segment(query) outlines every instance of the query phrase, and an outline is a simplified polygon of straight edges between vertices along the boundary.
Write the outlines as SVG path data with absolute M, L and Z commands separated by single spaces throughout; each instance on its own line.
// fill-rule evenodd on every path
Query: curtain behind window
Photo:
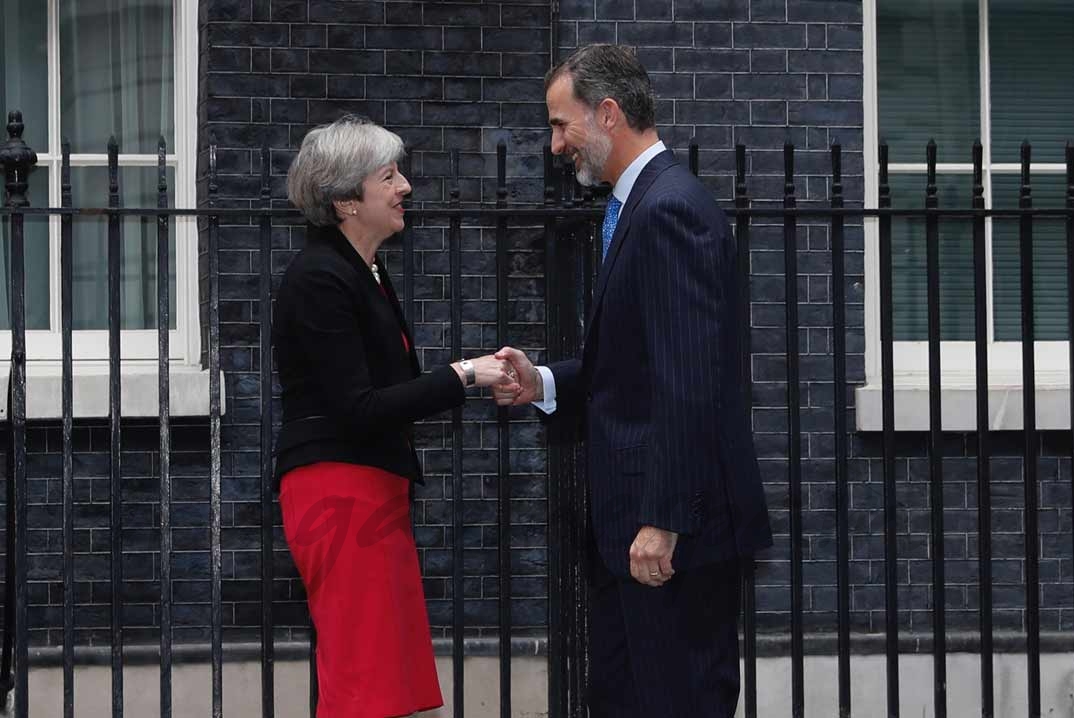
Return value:
M 110 136 L 115 136 L 121 153 L 156 154 L 159 137 L 163 136 L 171 152 L 174 144 L 172 0 L 62 0 L 60 5 L 61 125 L 63 134 L 70 139 L 73 153 L 105 153 Z M 129 218 L 123 220 L 121 271 L 121 326 L 125 329 L 148 329 L 156 327 L 156 223 L 153 219 Z M 74 234 L 74 329 L 107 329 L 107 221 L 102 219 L 78 218 Z M 156 169 L 127 167 L 120 171 L 121 203 L 129 207 L 156 207 Z M 105 206 L 108 198 L 107 170 L 98 166 L 72 169 L 74 203 L 84 206 Z M 170 293 L 175 302 L 174 239 L 169 243 Z M 169 170 L 169 187 L 174 186 L 174 174 Z
M 881 140 L 889 143 L 891 163 L 925 163 L 928 139 L 936 140 L 939 162 L 970 162 L 973 142 L 980 136 L 978 0 L 954 0 L 940 4 L 929 0 L 878 0 L 877 30 L 879 130 Z M 927 302 L 925 220 L 898 218 L 893 221 L 893 250 L 894 338 L 899 341 L 927 339 Z M 945 340 L 973 339 L 973 308 L 971 231 L 965 222 L 942 222 L 940 229 L 940 293 L 941 337 Z M 926 181 L 924 174 L 891 174 L 890 179 L 892 203 L 895 208 L 924 208 Z M 951 175 L 937 177 L 939 206 L 947 208 L 970 206 L 971 180 L 966 175 Z
M 123 153 L 156 154 L 159 136 L 163 135 L 170 146 L 174 144 L 173 115 L 173 87 L 172 0 L 60 0 L 60 46 L 61 82 L 60 105 L 62 134 L 70 139 L 73 153 L 103 153 L 110 136 L 115 136 Z
M 880 139 L 889 143 L 891 163 L 925 162 L 925 145 L 931 137 L 938 143 L 938 162 L 970 162 L 973 141 L 980 137 L 979 24 L 978 0 L 877 0 L 877 71 Z
M 48 112 L 47 79 L 47 4 L 41 0 L 0 0 L 0 100 L 2 140 L 7 138 L 6 124 L 8 111 L 19 109 L 23 112 L 25 127 L 23 139 L 39 153 L 47 149 Z M 26 325 L 28 329 L 49 329 L 49 269 L 48 220 L 40 216 L 26 216 L 24 220 L 26 288 Z M 11 276 L 9 221 L 0 221 L 0 330 L 10 330 L 10 304 L 9 291 Z M 48 177 L 46 168 L 38 167 L 30 175 L 29 200 L 33 206 L 48 206 Z
M 892 163 L 924 163 L 928 138 L 937 140 L 939 162 L 970 163 L 972 142 L 980 136 L 980 17 L 978 0 L 877 0 L 878 107 L 880 139 L 889 143 Z M 1064 143 L 1074 137 L 1074 94 L 1071 90 L 1074 67 L 1074 3 L 1069 0 L 990 0 L 988 6 L 992 162 L 1017 163 L 1022 139 L 1032 142 L 1034 162 L 1062 162 Z M 924 220 L 893 220 L 895 339 L 920 341 L 927 338 Z M 967 340 L 973 337 L 973 286 L 971 230 L 968 220 L 940 223 L 941 337 L 946 340 Z M 1061 221 L 1039 219 L 1034 222 L 1035 277 L 1034 296 L 1037 339 L 1058 340 L 1067 338 L 1065 245 Z M 992 223 L 992 264 L 994 335 L 1000 341 L 1021 339 L 1018 222 L 998 219 Z M 900 208 L 924 206 L 924 175 L 891 175 L 893 206 Z M 938 178 L 940 207 L 969 207 L 972 181 L 968 174 Z M 1061 176 L 1037 174 L 1033 178 L 1034 207 L 1062 207 Z M 992 206 L 1010 209 L 1018 205 L 1018 175 L 992 173 Z
M 1074 4 L 1071 0 L 990 0 L 990 18 L 992 153 L 994 162 L 1019 163 L 1022 140 L 1031 142 L 1033 163 L 1063 163 L 1065 143 L 1074 139 Z M 1034 303 L 1035 337 L 1039 340 L 1066 340 L 1068 334 L 1065 229 L 1062 220 L 1040 219 L 1034 220 Z M 1021 339 L 1019 230 L 1017 220 L 996 220 L 993 224 L 993 284 L 995 333 L 997 340 L 1016 341 Z M 1062 208 L 1065 200 L 1065 176 L 1034 174 L 1030 180 L 1034 207 Z M 1017 175 L 993 175 L 993 206 L 1017 207 L 1021 180 Z

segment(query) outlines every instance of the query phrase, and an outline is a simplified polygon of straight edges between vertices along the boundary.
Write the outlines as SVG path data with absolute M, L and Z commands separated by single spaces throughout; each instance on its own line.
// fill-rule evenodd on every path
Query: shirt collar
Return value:
M 666 148 L 663 142 L 659 140 L 635 158 L 623 172 L 613 188 L 613 194 L 624 206 L 640 173 L 653 157 L 663 152 Z

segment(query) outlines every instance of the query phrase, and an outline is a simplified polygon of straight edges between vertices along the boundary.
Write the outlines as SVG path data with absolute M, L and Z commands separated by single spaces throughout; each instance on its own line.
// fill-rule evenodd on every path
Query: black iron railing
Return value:
M 935 144 L 928 145 L 925 209 L 892 209 L 887 148 L 879 147 L 879 207 L 866 209 L 845 207 L 841 147 L 831 147 L 830 207 L 798 208 L 792 146 L 784 147 L 783 207 L 753 208 L 747 191 L 747 149 L 737 146 L 733 209 L 743 307 L 750 308 L 750 227 L 756 218 L 782 221 L 787 413 L 787 489 L 790 522 L 790 637 L 792 715 L 801 716 L 805 707 L 805 593 L 797 250 L 802 222 L 826 221 L 831 253 L 832 354 L 834 391 L 833 479 L 836 515 L 838 709 L 841 716 L 851 716 L 850 655 L 851 653 L 845 221 L 875 218 L 878 229 L 883 430 L 882 433 L 883 527 L 888 716 L 899 715 L 899 657 L 892 218 L 924 218 L 928 285 L 930 535 L 933 596 L 945 596 L 938 247 L 940 219 L 969 220 L 973 230 L 976 359 L 977 457 L 988 458 L 989 450 L 985 227 L 986 217 L 1018 218 L 1020 224 L 1028 716 L 1041 715 L 1039 617 L 1037 430 L 1034 422 L 1033 230 L 1035 218 L 1065 219 L 1069 287 L 1074 288 L 1074 150 L 1066 148 L 1066 207 L 1032 208 L 1029 145 L 1022 147 L 1022 189 L 1018 209 L 984 209 L 982 147 L 973 148 L 973 199 L 971 209 L 938 210 Z M 112 715 L 123 715 L 119 221 L 126 216 L 154 217 L 157 223 L 157 277 L 168 277 L 169 217 L 192 216 L 203 222 L 207 325 L 204 365 L 210 370 L 209 438 L 212 715 L 222 715 L 224 642 L 221 574 L 221 406 L 220 365 L 220 221 L 254 222 L 258 228 L 262 715 L 274 716 L 273 596 L 272 365 L 269 345 L 272 231 L 276 221 L 295 222 L 295 211 L 271 207 L 268 148 L 261 148 L 261 186 L 256 209 L 220 208 L 215 145 L 210 144 L 206 201 L 200 209 L 169 209 L 163 140 L 159 149 L 157 208 L 120 208 L 117 146 L 109 146 L 109 201 L 106 209 L 76 208 L 71 194 L 69 146 L 63 148 L 61 208 L 27 206 L 27 176 L 37 157 L 21 141 L 21 114 L 8 116 L 10 138 L 0 151 L 7 188 L 0 215 L 8 223 L 11 258 L 11 361 L 3 689 L 15 691 L 16 716 L 28 716 L 25 218 L 34 215 L 59 216 L 62 335 L 63 699 L 65 716 L 74 715 L 72 219 L 89 214 L 108 218 Z M 459 190 L 458 152 L 452 153 L 449 202 L 412 208 L 407 215 L 417 221 L 446 220 L 449 253 L 450 349 L 454 356 L 462 354 L 462 232 L 464 219 L 494 225 L 498 344 L 507 344 L 509 291 L 508 231 L 513 223 L 544 224 L 546 354 L 550 359 L 578 355 L 585 314 L 599 262 L 600 201 L 545 151 L 545 202 L 540 205 L 508 205 L 505 145 L 497 146 L 496 201 L 487 204 L 462 203 Z M 587 656 L 586 591 L 587 499 L 583 447 L 576 432 L 564 424 L 549 429 L 548 465 L 549 715 L 561 718 L 583 716 Z M 173 628 L 168 318 L 172 315 L 167 283 L 158 281 L 160 503 L 160 715 L 171 716 Z M 498 638 L 501 718 L 511 715 L 510 412 L 497 411 Z M 463 417 L 460 409 L 451 414 L 453 715 L 463 716 L 465 622 L 463 498 Z M 982 716 L 994 716 L 990 516 L 992 503 L 988 460 L 977 460 L 978 569 Z M 745 715 L 757 716 L 757 601 L 752 565 L 746 565 L 743 597 L 744 696 Z M 944 600 L 932 601 L 932 652 L 937 716 L 946 715 L 946 636 Z M 408 321 L 415 321 L 414 236 L 403 232 L 403 306 Z M 751 401 L 750 318 L 740 321 L 747 406 Z M 1068 292 L 1070 335 L 1074 336 L 1074 291 Z M 311 716 L 316 702 L 316 676 L 311 657 Z M 697 145 L 690 146 L 689 165 L 697 173 Z

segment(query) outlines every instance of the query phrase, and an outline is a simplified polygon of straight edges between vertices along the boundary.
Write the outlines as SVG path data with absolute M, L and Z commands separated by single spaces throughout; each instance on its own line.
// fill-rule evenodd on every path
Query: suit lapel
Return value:
M 359 284 L 357 288 L 370 303 L 374 315 L 381 314 L 383 319 L 389 316 L 395 319 L 407 341 L 409 348 L 408 357 L 414 376 L 420 374 L 420 366 L 413 337 L 402 313 L 402 309 L 381 258 L 376 256 L 375 261 L 381 270 L 381 280 L 382 284 L 378 284 L 368 266 L 347 239 L 337 227 L 317 227 L 312 230 L 316 238 L 327 243 L 345 259 L 355 270 Z M 386 299 L 387 311 L 383 308 Z
M 675 162 L 673 153 L 669 150 L 665 150 L 651 159 L 642 170 L 634 184 L 620 214 L 608 252 L 601 266 L 589 313 L 589 318 L 586 324 L 586 335 L 583 347 L 588 346 L 590 335 L 600 308 L 607 282 L 628 232 L 634 210 L 657 177 Z

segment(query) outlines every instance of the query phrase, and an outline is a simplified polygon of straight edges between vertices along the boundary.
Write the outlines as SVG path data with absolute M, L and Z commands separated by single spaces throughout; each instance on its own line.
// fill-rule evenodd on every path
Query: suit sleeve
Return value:
M 641 217 L 640 237 L 646 238 L 642 250 L 641 276 L 646 355 L 649 359 L 651 421 L 639 522 L 687 535 L 701 531 L 701 518 L 691 509 L 698 497 L 726 490 L 721 453 L 729 451 L 732 433 L 726 423 L 729 414 L 727 390 L 728 364 L 738 359 L 727 355 L 728 332 L 735 332 L 729 269 L 729 228 L 718 212 L 701 212 L 683 197 L 671 196 L 658 199 L 654 210 Z
M 329 271 L 313 271 L 305 275 L 291 287 L 292 329 L 290 340 L 295 342 L 313 368 L 313 389 L 330 414 L 341 419 L 350 431 L 362 434 L 378 433 L 396 426 L 403 426 L 459 405 L 465 401 L 465 390 L 453 368 L 446 366 L 408 381 L 382 388 L 373 387 L 366 359 L 367 351 L 377 351 L 376 347 L 367 347 L 356 328 L 361 320 L 357 315 L 344 280 Z
M 549 366 L 554 378 L 556 390 L 556 412 L 547 416 L 551 419 L 569 418 L 576 418 L 585 405 L 585 392 L 583 383 L 581 367 L 582 363 L 580 359 L 569 359 L 553 363 Z

